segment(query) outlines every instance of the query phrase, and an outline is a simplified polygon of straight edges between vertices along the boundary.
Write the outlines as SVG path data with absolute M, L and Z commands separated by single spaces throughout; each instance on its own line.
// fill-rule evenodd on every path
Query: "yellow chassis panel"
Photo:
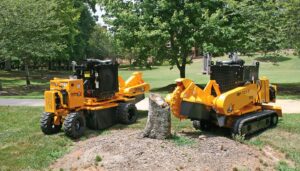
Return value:
M 141 95 L 150 90 L 149 84 L 144 82 L 142 78 L 142 73 L 138 72 L 134 72 L 129 79 L 125 81 L 119 76 L 119 92 L 115 93 L 115 96 L 110 99 L 100 101 L 96 98 L 89 98 L 83 97 L 83 84 L 82 80 L 61 79 L 55 78 L 50 83 L 50 91 L 45 91 L 45 112 L 55 113 L 54 123 L 57 125 L 61 124 L 61 120 L 63 120 L 69 113 L 73 111 L 88 110 L 102 110 L 118 106 L 120 102 L 134 101 L 136 96 Z M 58 95 L 60 99 L 63 99 L 63 95 L 61 94 L 61 90 L 66 90 L 68 93 L 68 100 L 69 104 L 67 105 L 60 103 L 61 108 L 56 109 L 56 104 L 55 100 L 57 95 Z
M 266 77 L 262 77 L 257 83 L 249 83 L 243 86 L 238 87 L 226 92 L 221 93 L 219 86 L 215 80 L 210 80 L 204 89 L 199 88 L 192 80 L 182 78 L 176 80 L 177 86 L 175 90 L 171 94 L 167 95 L 166 100 L 170 105 L 170 108 L 174 116 L 180 119 L 185 119 L 186 116 L 180 114 L 181 108 L 181 103 L 182 101 L 194 103 L 204 104 L 208 110 L 214 109 L 218 115 L 233 116 L 238 116 L 252 112 L 260 111 L 264 109 L 274 110 L 278 116 L 282 116 L 281 108 L 277 106 L 268 105 L 264 104 L 270 102 L 269 97 L 269 81 Z M 215 93 L 215 97 L 212 93 L 213 89 Z

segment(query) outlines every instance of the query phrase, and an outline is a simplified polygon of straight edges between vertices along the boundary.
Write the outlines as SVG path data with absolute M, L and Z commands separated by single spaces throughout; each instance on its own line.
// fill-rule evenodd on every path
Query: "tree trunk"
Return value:
M 48 70 L 52 70 L 52 61 L 50 59 L 48 62 Z
M 25 69 L 26 79 L 26 86 L 28 87 L 30 85 L 30 81 L 29 76 L 30 78 L 29 67 L 29 62 L 27 56 L 24 60 Z
M 132 64 L 132 60 L 133 59 L 129 58 L 129 63 L 130 67 Z
M 61 61 L 58 61 L 58 69 L 59 71 L 62 70 Z
M 0 91 L 4 91 L 3 90 L 1 79 L 0 82 Z
M 187 64 L 186 57 L 187 59 L 186 55 L 184 58 L 183 56 L 182 63 L 180 66 L 178 59 L 176 62 L 177 68 L 179 69 L 180 73 L 180 78 L 185 78 L 186 76 L 186 62 Z
M 165 101 L 160 95 L 151 93 L 149 97 L 149 107 L 148 118 L 145 129 L 144 129 L 143 133 L 143 137 L 147 137 L 155 139 L 165 139 L 170 137 L 171 135 L 171 117 L 168 104 Z
M 7 71 L 11 71 L 11 58 L 7 58 L 7 60 L 5 60 L 5 70 Z
M 180 73 L 180 78 L 185 78 L 186 77 L 185 70 L 185 65 L 184 67 L 180 67 L 179 69 Z

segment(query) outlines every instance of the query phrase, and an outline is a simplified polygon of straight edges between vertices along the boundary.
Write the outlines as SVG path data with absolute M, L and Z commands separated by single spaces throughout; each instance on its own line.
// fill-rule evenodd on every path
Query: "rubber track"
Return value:
M 241 129 L 246 122 L 253 120 L 257 121 L 257 119 L 259 119 L 258 121 L 262 119 L 267 118 L 269 116 L 271 120 L 271 117 L 275 114 L 276 116 L 276 113 L 274 111 L 270 110 L 266 110 L 256 113 L 246 115 L 241 117 L 236 120 L 232 131 L 234 135 L 240 135 Z M 270 127 L 267 127 L 260 129 L 255 132 L 258 132 L 267 128 L 269 128 Z M 247 133 L 246 136 L 248 135 Z

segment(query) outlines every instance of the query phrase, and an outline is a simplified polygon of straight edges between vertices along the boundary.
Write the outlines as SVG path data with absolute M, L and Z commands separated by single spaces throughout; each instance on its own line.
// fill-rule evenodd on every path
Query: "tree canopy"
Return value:
M 191 1 L 185 0 L 179 1 L 157 0 L 114 1 L 106 0 L 98 0 L 106 12 L 105 18 L 107 23 L 112 26 L 111 30 L 117 39 L 121 41 L 124 49 L 135 52 L 139 60 L 143 59 L 145 60 L 150 56 L 154 56 L 156 61 L 163 60 L 168 61 L 172 66 L 175 65 L 180 71 L 180 76 L 185 78 L 185 68 L 192 60 L 191 50 L 193 47 L 198 49 L 202 52 L 211 53 L 240 52 L 244 53 L 256 51 L 261 51 L 265 52 L 272 51 L 279 49 L 283 40 L 282 29 L 280 21 L 283 15 L 281 3 L 271 0 L 258 1 L 246 0 L 242 1 L 226 0 Z
M 13 1 L 9 0 L 3 0 L 0 5 L 0 58 L 8 58 L 15 57 L 21 60 L 25 67 L 27 84 L 28 86 L 30 84 L 28 67 L 31 62 L 38 63 L 44 63 L 49 60 L 50 65 L 52 61 L 60 61 L 81 60 L 87 57 L 90 49 L 89 45 L 89 41 L 96 25 L 96 19 L 91 12 L 95 10 L 96 1 L 90 0 L 67 0 L 63 1 L 57 0 L 17 0 Z
M 250 53 L 259 51 L 264 53 L 273 52 L 285 48 L 297 49 L 300 53 L 300 4 L 299 0 L 206 0 L 181 0 L 177 1 L 161 0 L 122 0 L 118 1 L 106 0 L 16 0 L 3 0 L 0 5 L 0 58 L 19 59 L 29 75 L 28 67 L 32 63 L 48 64 L 49 69 L 52 69 L 51 64 L 57 62 L 70 63 L 71 60 L 82 60 L 89 57 L 99 58 L 112 57 L 120 57 L 129 59 L 131 65 L 133 59 L 135 64 L 146 65 L 150 57 L 156 63 L 168 62 L 172 67 L 176 66 L 180 72 L 180 77 L 185 77 L 185 68 L 192 60 L 194 56 L 193 49 L 202 54 L 207 53 L 214 55 L 230 52 Z M 103 17 L 108 26 L 109 31 L 96 24 L 97 19 L 94 15 L 97 2 L 106 13 Z M 29 77 L 26 81 L 29 85 Z

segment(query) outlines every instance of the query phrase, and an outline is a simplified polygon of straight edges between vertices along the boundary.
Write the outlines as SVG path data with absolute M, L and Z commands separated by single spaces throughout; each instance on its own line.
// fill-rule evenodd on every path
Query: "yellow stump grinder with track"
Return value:
M 173 92 L 167 96 L 166 100 L 170 105 L 170 109 L 174 116 L 180 119 L 189 119 L 193 121 L 193 125 L 195 129 L 205 130 L 209 130 L 212 126 L 216 126 L 230 128 L 233 135 L 239 135 L 246 136 L 270 127 L 276 126 L 278 122 L 278 117 L 282 116 L 281 108 L 278 106 L 267 104 L 270 102 L 275 102 L 277 89 L 276 86 L 270 84 L 269 80 L 265 77 L 259 78 L 258 72 L 259 70 L 259 63 L 257 62 L 253 65 L 245 65 L 243 60 L 229 61 L 217 61 L 215 65 L 212 61 L 210 67 L 210 80 L 204 88 L 201 88 L 192 81 L 184 78 L 176 80 L 177 86 Z
M 59 132 L 63 125 L 66 135 L 73 138 L 78 138 L 83 135 L 86 126 L 92 129 L 103 129 L 111 126 L 116 123 L 131 124 L 137 120 L 137 110 L 135 104 L 144 98 L 144 93 L 149 90 L 150 86 L 142 80 L 142 73 L 138 72 L 133 73 L 131 77 L 125 82 L 118 74 L 118 64 L 109 60 L 104 61 L 96 59 L 88 59 L 84 64 L 75 67 L 76 73 L 69 79 L 61 79 L 55 78 L 50 81 L 50 90 L 44 92 L 45 102 L 45 112 L 41 115 L 40 126 L 42 131 L 46 134 L 53 134 Z

